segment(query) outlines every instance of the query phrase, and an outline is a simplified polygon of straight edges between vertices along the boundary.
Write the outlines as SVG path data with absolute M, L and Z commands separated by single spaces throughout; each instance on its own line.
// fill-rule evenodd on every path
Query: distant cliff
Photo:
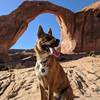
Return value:
M 28 50 L 22 49 L 11 49 L 10 51 L 9 49 L 8 55 L 9 53 L 9 57 L 11 57 L 11 60 L 9 62 L 5 62 L 5 63 L 0 61 L 0 71 L 12 69 L 18 69 L 25 68 L 29 68 L 35 65 L 36 61 L 35 53 L 33 49 Z M 21 65 L 19 67 L 16 65 Z

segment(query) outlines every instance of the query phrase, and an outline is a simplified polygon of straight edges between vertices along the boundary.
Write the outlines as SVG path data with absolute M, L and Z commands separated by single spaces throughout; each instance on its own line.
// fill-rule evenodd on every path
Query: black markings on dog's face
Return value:
M 52 32 L 51 27 L 48 32 L 49 33 L 45 33 L 42 28 L 42 26 L 39 26 L 38 33 L 38 37 L 40 45 L 43 49 L 48 51 L 49 46 L 51 48 L 57 47 L 58 46 L 60 41 L 58 40 L 60 39 L 56 39 L 56 38 L 52 36 Z

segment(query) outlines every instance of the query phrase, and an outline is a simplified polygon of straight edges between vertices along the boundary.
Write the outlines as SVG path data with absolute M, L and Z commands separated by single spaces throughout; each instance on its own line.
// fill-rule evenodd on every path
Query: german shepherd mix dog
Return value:
M 40 89 L 41 93 L 41 100 L 73 100 L 73 93 L 72 89 L 70 85 L 70 83 L 63 69 L 60 64 L 56 61 L 56 59 L 54 55 L 56 55 L 58 54 L 54 48 L 58 46 L 59 44 L 59 40 L 55 38 L 52 36 L 52 32 L 50 28 L 48 34 L 46 34 L 43 30 L 41 26 L 39 26 L 38 33 L 38 40 L 35 47 L 36 57 L 37 60 L 35 68 L 36 75 L 38 76 L 39 80 Z M 55 54 L 54 53 L 55 51 Z

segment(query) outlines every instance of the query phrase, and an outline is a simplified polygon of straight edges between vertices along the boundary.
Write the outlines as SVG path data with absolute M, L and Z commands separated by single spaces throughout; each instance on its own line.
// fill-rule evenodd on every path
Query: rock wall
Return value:
M 76 13 L 76 29 L 75 34 L 77 35 L 76 37 L 78 38 L 76 48 L 75 50 L 78 51 L 89 51 L 91 50 L 100 51 L 100 44 L 99 46 L 100 40 L 100 30 L 99 32 L 100 26 L 100 2 L 99 2 L 92 4 L 93 5 L 87 7 L 80 11 L 81 12 Z
M 30 21 L 34 20 L 35 17 L 42 13 L 51 13 L 55 15 L 59 24 L 61 32 L 62 39 L 61 44 L 61 52 L 64 53 L 69 53 L 73 51 L 77 52 L 84 51 L 88 51 L 92 50 L 99 51 L 100 49 L 100 44 L 99 46 L 100 40 L 100 29 L 99 31 L 100 25 L 100 2 L 98 2 L 88 7 L 87 7 L 79 12 L 75 13 L 65 8 L 58 6 L 47 1 L 25 1 L 14 11 L 8 15 L 2 16 L 0 16 L 0 53 L 1 57 L 4 53 L 6 57 L 6 55 L 9 48 L 17 42 L 17 41 L 27 28 L 27 27 L 30 22 Z

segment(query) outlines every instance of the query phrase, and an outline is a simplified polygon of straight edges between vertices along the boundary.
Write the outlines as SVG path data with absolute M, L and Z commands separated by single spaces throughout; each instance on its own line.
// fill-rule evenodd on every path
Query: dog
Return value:
M 58 47 L 60 41 L 54 37 L 52 36 L 52 32 L 51 28 L 49 29 L 48 34 L 44 32 L 41 25 L 40 24 L 38 31 L 38 39 L 35 46 L 36 60 L 35 70 L 37 77 L 38 75 L 40 89 L 41 93 L 41 100 L 73 100 L 73 91 L 71 87 L 70 83 L 63 69 L 59 63 L 56 59 L 55 55 L 59 55 L 55 49 L 55 47 Z

